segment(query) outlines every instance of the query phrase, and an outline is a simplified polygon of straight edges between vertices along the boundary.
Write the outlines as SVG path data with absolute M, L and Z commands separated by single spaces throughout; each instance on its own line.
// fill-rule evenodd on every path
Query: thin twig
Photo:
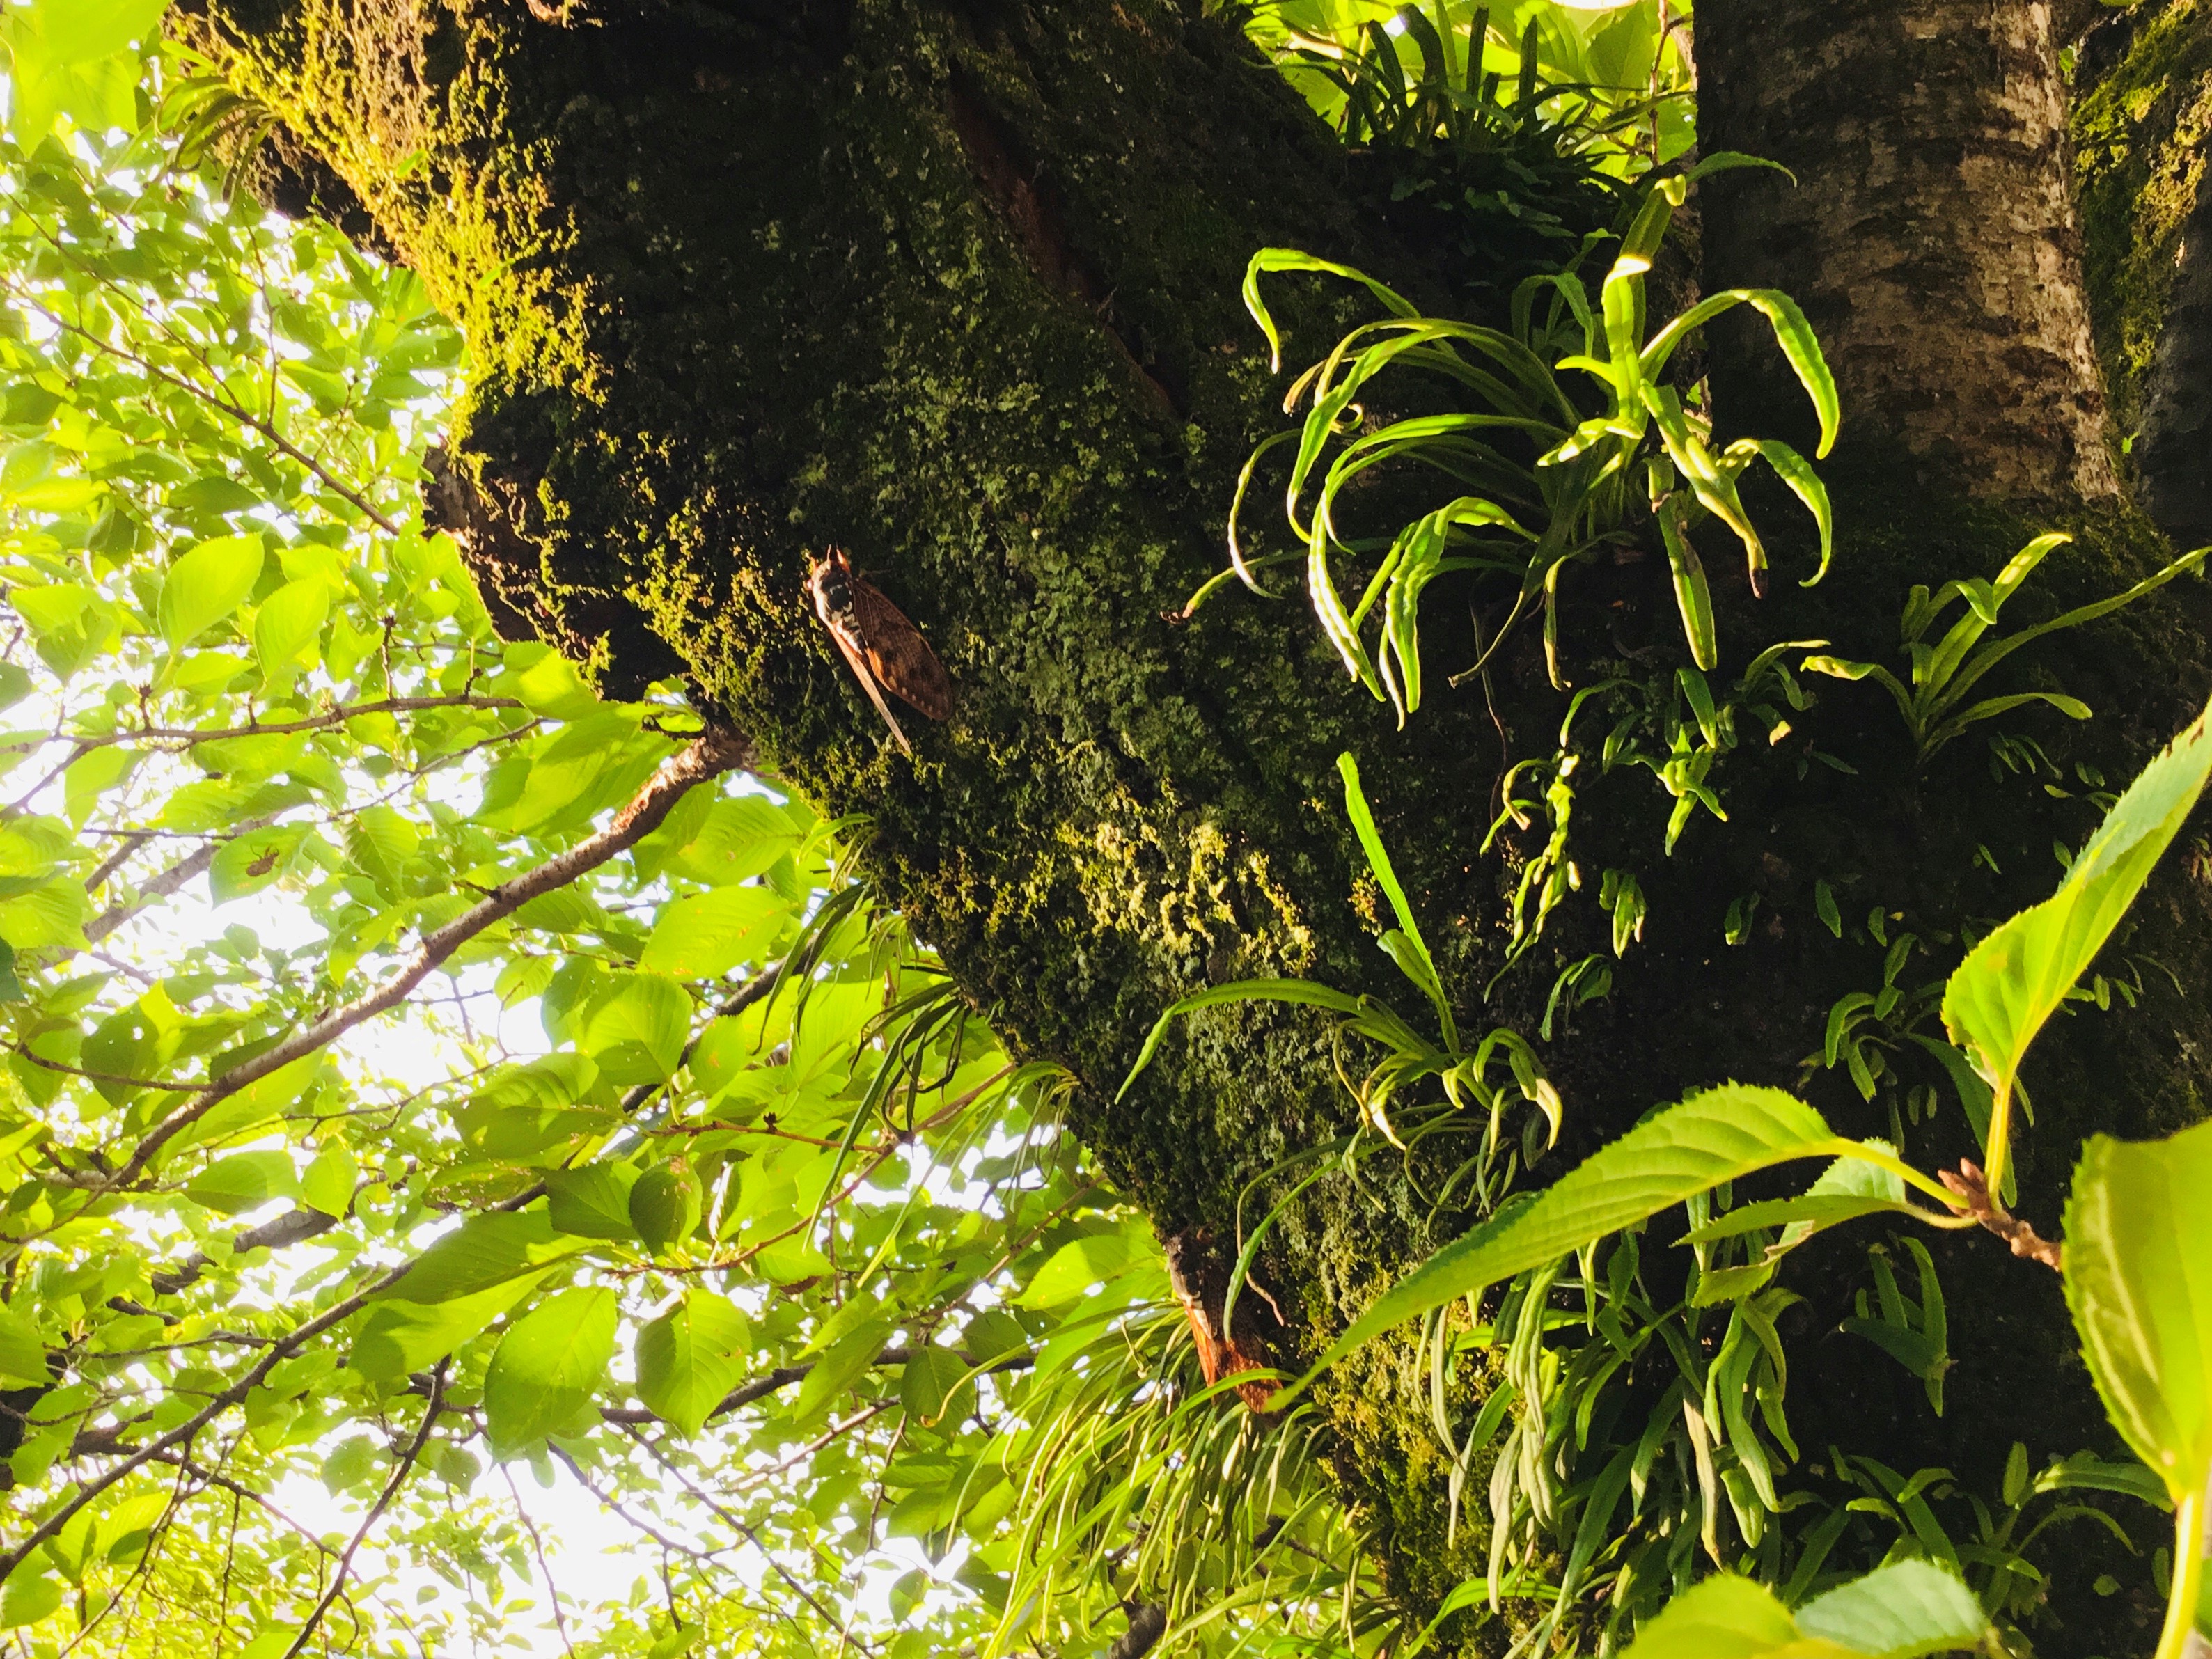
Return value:
M 48 319 L 55 327 L 86 341 L 94 349 L 132 364 L 150 376 L 217 409 L 258 433 L 283 453 L 306 468 L 331 490 L 392 536 L 400 533 L 398 523 L 368 502 L 362 494 L 331 472 L 323 464 L 292 442 L 271 422 L 238 404 L 112 343 L 94 331 L 67 319 L 18 289 L 14 290 L 17 300 Z
M 2014 1255 L 2038 1261 L 2056 1272 L 2063 1273 L 2063 1245 L 2041 1238 L 2030 1223 L 2012 1216 L 1990 1191 L 1984 1170 L 1972 1160 L 1962 1160 L 1958 1172 L 1937 1171 L 1942 1183 L 1962 1200 L 1966 1215 L 1982 1226 L 2006 1241 Z
M 344 1590 L 356 1553 L 413 1470 L 442 1410 L 442 1392 L 447 1361 L 441 1360 L 434 1374 L 434 1386 L 417 1431 L 377 1499 L 339 1557 L 329 1589 L 321 1598 L 281 1659 L 297 1659 L 329 1611 Z
M 343 1298 L 272 1342 L 268 1351 L 231 1385 L 211 1397 L 201 1410 L 102 1474 L 82 1485 L 76 1496 L 55 1509 L 15 1547 L 0 1554 L 1 1582 L 47 1540 L 58 1534 L 71 1518 L 115 1484 L 166 1452 L 189 1443 L 223 1412 L 243 1401 L 275 1367 L 313 1340 L 359 1311 L 380 1291 L 398 1282 L 412 1266 L 411 1261 L 380 1275 L 355 1295 Z
M 574 1659 L 574 1649 L 561 1606 L 561 1591 L 545 1556 L 541 1535 L 524 1505 L 508 1465 L 503 1462 L 498 1465 L 513 1498 L 517 1514 L 531 1541 L 533 1553 L 545 1581 L 557 1633 L 570 1659 Z
M 228 840 L 268 826 L 275 821 L 276 813 L 258 816 L 236 825 L 229 836 L 205 842 L 182 860 L 142 885 L 132 900 L 113 905 L 85 926 L 83 932 L 88 945 L 95 945 L 130 921 L 154 902 L 170 896 L 207 871 Z M 89 878 L 86 884 L 88 892 L 95 885 Z
M 197 744 L 328 729 L 370 714 L 408 713 L 449 708 L 519 708 L 525 706 L 518 699 L 478 696 L 386 697 L 365 703 L 339 707 L 317 715 L 282 721 L 251 721 L 244 726 L 218 729 L 148 726 L 126 728 L 104 734 L 58 734 L 0 746 L 0 754 L 22 752 L 57 742 L 70 742 L 75 748 L 70 763 L 98 748 L 137 742 L 180 742 Z
M 699 1489 L 671 1460 L 641 1431 L 633 1428 L 625 1431 L 672 1476 L 684 1491 L 722 1522 L 748 1538 L 769 1566 L 826 1624 L 842 1632 L 848 1627 L 775 1557 L 752 1526 L 740 1519 Z M 876 1650 L 872 1644 L 862 1643 L 872 1652 Z
M 553 1457 L 563 1464 L 581 1486 L 616 1516 L 669 1552 L 681 1554 L 716 1572 L 736 1577 L 734 1570 L 717 1558 L 737 1548 L 733 1544 L 719 1552 L 698 1548 L 672 1537 L 630 1511 L 593 1481 L 574 1457 L 556 1444 L 549 1443 L 548 1449 Z M 740 1601 L 749 1610 L 781 1619 L 804 1635 L 804 1631 L 786 1610 L 774 1607 L 755 1607 Z M 672 1593 L 672 1614 L 675 1609 Z
M 101 1188 L 112 1191 L 137 1180 L 168 1142 L 232 1095 L 300 1059 L 313 1054 L 355 1027 L 396 1006 L 460 947 L 539 895 L 559 889 L 615 857 L 657 828 L 680 798 L 696 784 L 744 764 L 751 756 L 750 744 L 733 732 L 718 727 L 669 758 L 603 830 L 530 871 L 502 884 L 461 916 L 424 936 L 412 960 L 374 991 L 325 1015 L 302 1030 L 232 1068 L 155 1126 Z

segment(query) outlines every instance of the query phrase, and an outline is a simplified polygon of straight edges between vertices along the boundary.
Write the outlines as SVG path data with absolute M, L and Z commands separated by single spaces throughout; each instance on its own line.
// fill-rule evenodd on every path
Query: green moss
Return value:
M 2199 195 L 2212 127 L 2212 9 L 2204 0 L 2168 0 L 2140 25 L 2123 60 L 2076 97 L 2071 123 L 2084 242 L 2084 258 L 2098 344 L 2118 432 L 2132 433 L 2140 416 L 2141 386 L 2160 334 L 2183 227 Z

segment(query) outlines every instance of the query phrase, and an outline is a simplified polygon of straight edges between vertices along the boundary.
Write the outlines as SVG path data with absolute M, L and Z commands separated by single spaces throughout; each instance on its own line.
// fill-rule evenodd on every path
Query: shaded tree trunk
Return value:
M 1877 908 L 1929 941 L 1918 973 L 1940 972 L 1961 930 L 2046 892 L 2052 839 L 2079 840 L 2094 811 L 1960 752 L 1923 771 L 1874 693 L 1835 689 L 1790 741 L 1728 761 L 1728 824 L 1701 819 L 1672 858 L 1658 851 L 1669 803 L 1640 772 L 1591 777 L 1576 820 L 1584 892 L 1493 994 L 1513 882 L 1543 837 L 1505 836 L 1504 862 L 1480 854 L 1504 762 L 1547 750 L 1562 714 L 1533 640 L 1506 653 L 1485 696 L 1440 697 L 1399 732 L 1346 679 L 1303 606 L 1231 599 L 1169 620 L 1218 567 L 1232 482 L 1281 395 L 1237 295 L 1251 251 L 1286 243 L 1367 266 L 1419 296 L 1444 290 L 1362 194 L 1329 137 L 1224 21 L 1168 0 L 1091 7 L 908 0 L 668 5 L 464 0 L 195 0 L 180 24 L 289 128 L 268 183 L 333 216 L 363 216 L 467 330 L 478 377 L 451 441 L 454 523 L 504 616 L 571 651 L 617 693 L 678 672 L 750 733 L 776 774 L 830 810 L 874 815 L 873 867 L 1012 1042 L 1078 1079 L 1073 1124 L 1162 1229 L 1232 1234 L 1243 1184 L 1347 1125 L 1322 1033 L 1302 1018 L 1231 1009 L 1194 1020 L 1125 1101 L 1115 1094 L 1146 1030 L 1176 994 L 1229 978 L 1291 973 L 1407 1000 L 1381 952 L 1332 762 L 1353 749 L 1468 1025 L 1540 1028 L 1560 971 L 1608 946 L 1597 872 L 1638 871 L 1653 913 L 1610 998 L 1564 1015 L 1546 1054 L 1567 1098 L 1572 1157 L 1686 1088 L 1729 1077 L 1796 1086 L 1837 996 L 1880 985 L 1886 947 L 1855 920 Z M 2032 529 L 2013 507 L 2068 497 L 2085 534 L 2045 604 L 2110 592 L 2160 551 L 2138 525 L 2080 512 L 2112 493 L 2068 233 L 2057 100 L 2042 23 L 2007 20 L 1936 64 L 1923 99 L 1911 58 L 1971 9 L 1918 0 L 1883 28 L 1850 8 L 1746 27 L 1759 61 L 1730 58 L 1729 0 L 1709 0 L 1702 86 L 1719 138 L 1791 161 L 1802 190 L 1716 185 L 1705 212 L 1711 275 L 1798 289 L 1841 364 L 1860 453 L 1833 577 L 1755 605 L 1741 576 L 1718 582 L 1736 672 L 1747 642 L 1823 637 L 1854 655 L 1887 653 L 1906 586 L 1991 570 Z M 1795 1327 L 1813 1427 L 1984 1475 L 2015 1435 L 2060 1453 L 2100 1434 L 2055 1289 L 1984 1239 L 1952 1239 L 1954 1349 L 1966 1365 L 1945 1425 L 1914 1418 L 1919 1384 L 1832 1331 L 1864 1271 L 1855 1245 L 1823 1258 Z M 2044 1227 L 2085 1127 L 2141 1133 L 2198 1111 L 2186 1082 L 2212 1018 L 2154 992 L 2151 1014 L 2071 1021 L 2042 1054 L 2023 1200 Z M 1380 1345 L 1345 1368 L 1326 1399 L 1400 1591 L 1426 1606 L 1480 1564 L 1478 1528 L 1448 1548 L 1443 1474 L 1409 1345 Z M 2023 672 L 2058 678 L 2107 717 L 2084 736 L 2029 717 L 2051 756 L 2122 776 L 2176 726 L 2206 681 L 2197 627 L 2169 605 L 2054 647 Z M 838 543 L 932 638 L 960 687 L 955 719 L 896 753 L 811 615 L 808 555 Z M 1313 1346 L 1433 1241 L 1413 1186 L 1378 1181 L 1371 1196 L 1316 1188 L 1275 1236 L 1269 1282 Z M 1563 629 L 1581 684 L 1613 675 L 1669 688 L 1680 643 L 1660 561 L 1578 577 Z M 2203 883 L 2176 876 L 2146 935 L 2185 979 L 2212 983 Z M 1316 287 L 1289 301 L 1292 354 L 1318 355 L 1362 308 Z M 1887 1113 L 1816 1066 L 1811 1087 L 1841 1127 L 1889 1133 Z M 1732 416 L 1765 419 L 1755 374 L 1723 354 L 1717 374 Z M 1754 89 L 1790 27 L 1823 44 Z M 1444 585 L 1431 612 L 1440 659 L 1468 591 Z M 1755 897 L 1759 926 L 1730 947 L 1723 918 Z M 1966 1150 L 1948 1126 L 1913 1149 L 1925 1158 Z
M 2042 0 L 1855 0 L 1771 4 L 1725 0 L 1698 13 L 1699 138 L 1704 151 L 1735 150 L 1782 163 L 1796 182 L 1765 171 L 1724 173 L 1705 185 L 1707 287 L 1778 286 L 1799 299 L 1837 366 L 1848 428 L 1870 429 L 1923 459 L 1926 477 L 1995 501 L 2105 501 L 2113 495 L 2068 164 L 2064 99 L 2049 8 Z M 1779 359 L 1740 327 L 1716 340 L 1715 386 L 1730 419 L 1768 415 Z

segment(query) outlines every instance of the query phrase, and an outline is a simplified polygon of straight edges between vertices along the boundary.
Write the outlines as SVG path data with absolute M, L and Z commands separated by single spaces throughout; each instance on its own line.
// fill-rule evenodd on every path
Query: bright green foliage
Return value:
M 2116 1427 L 2161 1483 L 2177 1513 L 2172 1584 L 2159 1659 L 2182 1659 L 2191 1626 L 2202 1623 L 2208 1489 L 2212 1487 L 2212 1125 L 2201 1125 L 2161 1142 L 2136 1146 L 2093 1136 L 2076 1170 L 2066 1218 L 2066 1281 L 2069 1302 L 2093 1376 Z
M 134 125 L 134 100 L 140 79 L 139 45 L 151 37 L 168 0 L 70 0 L 69 4 L 10 8 L 0 21 L 0 42 L 7 46 L 13 92 L 10 129 L 25 149 L 34 149 L 62 116 L 81 129 L 96 131 Z
M 0 1382 L 12 1389 L 0 1617 L 31 1654 L 446 1653 L 567 1638 L 580 1656 L 1005 1649 L 1117 1626 L 1123 1601 L 1173 1609 L 1172 1645 L 1262 1632 L 1292 1652 L 1394 1621 L 1297 1419 L 1256 1419 L 1234 1395 L 1205 1395 L 1156 1243 L 1056 1128 L 1057 1076 L 1012 1063 L 930 956 L 856 884 L 830 827 L 751 779 L 670 685 L 613 705 L 545 647 L 501 641 L 453 542 L 421 523 L 423 455 L 461 368 L 461 343 L 410 277 L 173 170 L 174 137 L 88 134 L 143 110 L 134 52 L 121 105 L 57 91 L 58 137 L 0 150 L 0 563 L 16 627 L 0 667 L 9 803 L 0 841 Z M 639 1540 L 635 1591 L 596 1606 L 548 1577 L 561 1530 L 538 1483 Z M 4 14 L 21 70 L 34 36 L 92 20 L 71 3 Z M 1171 1537 L 1152 1524 L 1161 1504 L 1206 1512 Z
M 1388 0 L 1261 0 L 1247 27 L 1350 143 L 1425 151 L 1455 148 L 1498 164 L 1490 191 L 1449 167 L 1403 176 L 1411 191 L 1445 195 L 1471 189 L 1490 198 L 1462 204 L 1496 234 L 1538 221 L 1537 234 L 1559 234 L 1540 212 L 1580 161 L 1620 176 L 1676 158 L 1693 138 L 1684 6 L 1673 9 L 1663 33 L 1657 8 L 1569 9 L 1535 0 L 1427 0 L 1421 5 Z
M 1693 329 L 1744 303 L 1765 316 L 1820 418 L 1820 455 L 1833 445 L 1840 417 L 1834 381 L 1796 303 L 1775 290 L 1729 290 L 1705 300 L 1653 333 L 1646 331 L 1644 283 L 1669 223 L 1694 175 L 1747 162 L 1723 153 L 1650 189 L 1592 307 L 1577 273 L 1528 277 L 1515 292 L 1510 330 L 1425 317 L 1395 291 L 1357 270 L 1291 249 L 1264 249 L 1254 256 L 1243 285 L 1247 306 L 1279 359 L 1279 333 L 1259 289 L 1262 274 L 1315 271 L 1361 283 L 1392 315 L 1355 330 L 1294 382 L 1285 405 L 1310 403 L 1302 427 L 1264 441 L 1246 465 L 1231 513 L 1230 550 L 1234 571 L 1257 592 L 1256 568 L 1238 544 L 1237 513 L 1260 463 L 1276 447 L 1296 441 L 1285 502 L 1290 529 L 1304 547 L 1309 594 L 1324 632 L 1352 677 L 1405 717 L 1419 706 L 1423 689 L 1417 617 L 1422 592 L 1439 574 L 1462 569 L 1510 578 L 1515 596 L 1469 676 L 1479 672 L 1526 613 L 1540 608 L 1553 682 L 1564 689 L 1558 662 L 1558 596 L 1565 571 L 1601 552 L 1655 533 L 1668 560 L 1692 658 L 1705 672 L 1719 660 L 1710 591 L 1688 532 L 1712 515 L 1743 543 L 1754 592 L 1763 592 L 1766 554 L 1737 491 L 1741 473 L 1761 459 L 1808 505 L 1821 530 L 1821 562 L 1808 583 L 1826 574 L 1832 529 L 1826 491 L 1806 460 L 1779 441 L 1741 439 L 1714 453 L 1708 424 L 1664 378 L 1672 355 Z M 1410 462 L 1437 470 L 1466 490 L 1401 527 L 1388 541 L 1357 535 L 1338 521 L 1351 488 L 1380 469 Z M 1475 406 L 1462 412 L 1412 415 L 1365 430 L 1358 400 L 1392 367 L 1440 376 Z M 1331 558 L 1382 551 L 1358 601 L 1347 609 L 1339 594 Z M 1602 389 L 1603 408 L 1590 413 L 1558 376 L 1570 368 L 1593 377 Z M 1380 608 L 1380 644 L 1371 654 L 1361 630 Z
M 669 685 L 609 705 L 549 651 L 497 639 L 453 544 L 420 522 L 422 456 L 460 352 L 411 279 L 165 173 L 175 141 L 87 134 L 133 125 L 147 0 L 48 3 L 6 13 L 19 148 L 0 148 L 0 558 L 20 628 L 0 666 L 14 781 L 0 835 L 0 1379 L 21 1392 L 0 1424 L 11 1475 L 0 1619 L 34 1656 L 455 1652 L 543 1636 L 582 1656 L 1088 1651 L 1158 1609 L 1164 1652 L 1411 1653 L 1419 1648 L 1322 1478 L 1322 1429 L 1304 1407 L 1259 1417 L 1197 1372 L 1156 1243 L 1056 1127 L 1057 1077 L 1012 1064 L 931 957 L 855 883 L 833 829 L 752 780 Z M 1448 1180 L 1492 1218 L 1358 1328 L 1423 1312 L 1454 1500 L 1492 1449 L 1492 1569 L 1451 1606 L 1510 1598 L 1540 1609 L 1536 1646 L 1600 1595 L 1621 1644 L 1706 1557 L 1784 1591 L 1698 1590 L 1644 1634 L 1748 1620 L 1746 1651 L 1923 1653 L 1973 1638 L 1982 1619 L 1942 1571 L 1908 1563 L 1824 1595 L 1838 1540 L 1973 1564 L 1984 1606 L 2019 1606 L 2022 1507 L 2069 1486 L 2135 1491 L 2128 1473 L 2072 1462 L 2015 1482 L 1958 1547 L 1934 1505 L 1964 1502 L 1940 1477 L 1838 1457 L 1858 1497 L 1791 1528 L 1775 1255 L 1826 1224 L 1901 1207 L 1911 1170 L 1771 1091 L 1684 1102 L 1543 1196 L 1501 1210 L 1518 1170 L 1500 1126 L 1521 1105 L 1525 1163 L 1559 1111 L 1527 1042 L 1498 1030 L 1469 1049 L 1346 757 L 1346 808 L 1397 922 L 1382 944 L 1439 1017 L 1436 1042 L 1373 1001 L 1285 981 L 1223 987 L 1181 1005 L 1267 994 L 1336 1012 L 1340 1040 L 1377 1044 L 1357 1133 L 1288 1162 L 1418 1142 L 1486 1112 L 1481 1150 Z M 1647 471 L 1662 533 L 1702 512 L 1738 523 L 1734 474 L 1760 457 L 1826 513 L 1786 454 L 1711 454 L 1676 408 L 1620 367 L 1611 303 L 1583 351 L 1615 402 L 1601 445 L 1647 418 L 1680 484 Z M 620 1518 L 651 1551 L 626 1607 L 564 1595 L 513 1463 Z M 1760 709 L 1770 653 L 1723 703 L 1688 670 L 1667 782 L 1686 818 L 1738 704 Z M 1862 1334 L 1941 1380 L 1941 1287 L 1905 1291 L 1881 1262 Z M 1681 1201 L 1697 1266 L 1680 1306 L 1654 1299 L 1638 1263 L 1640 1224 Z M 1839 1158 L 1806 1198 L 1731 1212 L 1710 1183 L 1786 1156 Z M 1394 593 L 1383 672 L 1416 702 L 1415 586 Z M 1456 1437 L 1446 1393 L 1494 1341 L 1504 1378 Z M 1668 1365 L 1648 1420 L 1612 1408 L 1639 1352 Z M 1461 1295 L 1510 1279 L 1490 1328 L 1453 1326 Z M 1619 950 L 1635 936 L 1641 890 L 1609 876 Z M 1235 1297 L 1282 1202 L 1237 1241 Z
M 1953 975 L 1946 989 L 1942 1012 L 1952 1040 L 1968 1053 L 1994 1095 L 1984 1165 L 1991 1186 L 2001 1190 L 2008 1159 L 2010 1100 L 2025 1054 L 2038 1033 L 2085 974 L 2197 800 L 2212 770 L 2212 710 L 2179 735 L 2136 780 L 2076 856 L 2054 896 L 2011 919 L 1979 942 Z

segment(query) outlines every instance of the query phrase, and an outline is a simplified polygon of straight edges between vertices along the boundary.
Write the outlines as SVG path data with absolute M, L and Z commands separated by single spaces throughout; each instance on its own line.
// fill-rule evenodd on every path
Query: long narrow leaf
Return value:
M 1296 249 L 1273 247 L 1259 250 L 1249 261 L 1241 290 L 1245 305 L 1270 345 L 1272 372 L 1280 371 L 1280 336 L 1271 313 L 1261 296 L 1258 279 L 1262 274 L 1309 272 L 1333 275 L 1361 283 L 1397 317 L 1411 318 L 1419 314 L 1418 308 L 1388 286 L 1354 268 L 1323 259 Z
M 1228 982 L 1189 994 L 1170 1004 L 1154 1025 L 1117 1095 L 1119 1100 L 1149 1065 L 1173 1022 L 1182 1015 L 1206 1007 L 1241 1001 L 1273 1001 L 1320 1007 L 1345 1015 L 1358 1013 L 1363 1006 L 1359 999 L 1307 981 L 1290 979 L 1258 979 Z
M 1836 1136 L 1814 1109 L 1779 1090 L 1729 1083 L 1690 1097 L 1641 1123 L 1530 1201 L 1500 1213 L 1443 1248 L 1390 1287 L 1328 1349 L 1304 1378 L 1276 1395 L 1271 1407 L 1285 1405 L 1323 1370 L 1380 1334 L 1441 1304 L 1550 1262 L 1726 1181 L 1795 1159 L 1820 1156 L 1866 1158 L 1869 1149 Z
M 1377 830 L 1360 781 L 1357 759 L 1347 750 L 1338 757 L 1338 769 L 1344 781 L 1346 810 L 1372 872 L 1391 904 L 1411 958 L 1397 957 L 1401 966 L 1431 1000 L 1437 1012 L 1447 1048 L 1455 1053 L 1458 1048 L 1455 1025 L 1431 954 Z

